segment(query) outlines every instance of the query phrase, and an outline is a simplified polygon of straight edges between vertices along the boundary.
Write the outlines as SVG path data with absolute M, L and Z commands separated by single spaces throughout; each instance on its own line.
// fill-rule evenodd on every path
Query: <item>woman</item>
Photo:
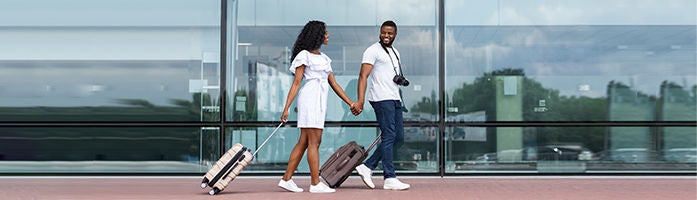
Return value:
M 299 139 L 290 155 L 287 168 L 283 177 L 279 182 L 278 186 L 292 192 L 303 192 L 291 179 L 306 149 L 307 151 L 307 160 L 310 168 L 311 184 L 309 191 L 313 193 L 331 193 L 336 191 L 319 181 L 319 154 L 318 150 L 320 143 L 326 114 L 328 86 L 345 102 L 351 106 L 353 103 L 336 82 L 330 65 L 331 59 L 323 53 L 319 51 L 321 46 L 328 44 L 329 35 L 324 22 L 318 21 L 310 21 L 304 27 L 298 36 L 294 45 L 291 58 L 292 62 L 289 70 L 295 74 L 293 83 L 289 91 L 284 109 L 280 119 L 287 122 L 289 112 L 289 108 L 297 94 L 298 100 L 297 104 L 298 120 L 297 125 L 301 131 Z M 301 89 L 300 87 L 303 77 L 306 83 Z

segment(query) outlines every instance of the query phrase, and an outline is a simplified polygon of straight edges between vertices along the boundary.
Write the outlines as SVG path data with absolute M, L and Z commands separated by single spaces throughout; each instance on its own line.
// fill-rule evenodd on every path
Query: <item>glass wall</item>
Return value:
M 278 1 L 261 0 L 257 1 L 237 1 L 228 12 L 238 14 L 227 18 L 231 21 L 229 40 L 233 41 L 228 51 L 228 81 L 227 121 L 234 123 L 255 122 L 278 123 L 294 75 L 288 69 L 291 48 L 304 24 L 310 20 L 320 20 L 326 23 L 330 35 L 329 44 L 321 47 L 321 51 L 332 59 L 332 67 L 335 78 L 352 100 L 356 100 L 358 74 L 360 70 L 362 53 L 367 47 L 378 41 L 379 27 L 385 20 L 395 20 L 398 25 L 398 34 L 394 45 L 400 52 L 404 73 L 414 85 L 402 90 L 408 111 L 405 115 L 405 121 L 426 122 L 437 122 L 438 61 L 436 16 L 438 1 L 334 1 L 330 3 L 314 1 Z M 377 133 L 377 127 L 354 128 L 342 127 L 342 122 L 375 122 L 375 115 L 368 103 L 360 116 L 353 116 L 346 105 L 330 91 L 326 119 L 329 123 L 339 124 L 339 127 L 328 127 L 324 129 L 320 156 L 322 161 L 340 147 L 353 140 L 366 147 L 374 140 Z M 403 172 L 414 173 L 438 173 L 438 154 L 437 127 L 405 127 L 405 144 L 396 151 L 396 167 Z M 283 130 L 269 142 L 274 146 L 261 151 L 256 165 L 250 166 L 251 170 L 280 172 L 284 170 L 290 151 L 297 140 L 299 128 L 288 128 Z M 227 145 L 237 142 L 245 144 L 257 144 L 272 130 L 268 128 L 236 128 L 226 131 Z M 294 10 L 302 10 L 311 7 L 317 11 L 311 16 Z M 306 162 L 301 161 L 298 172 L 310 172 Z M 293 103 L 289 119 L 293 124 L 297 118 Z
M 3 0 L 0 7 L 0 173 L 204 173 L 225 150 L 239 142 L 255 151 L 277 125 L 294 75 L 288 69 L 291 48 L 304 24 L 312 19 L 326 22 L 330 41 L 320 50 L 331 58 L 334 77 L 351 99 L 356 100 L 358 75 L 363 51 L 378 40 L 380 24 L 388 19 L 396 22 L 399 30 L 394 45 L 400 52 L 403 72 L 412 85 L 402 88 L 405 111 L 405 143 L 395 151 L 395 163 L 399 174 L 451 175 L 480 173 L 697 173 L 697 13 L 695 0 L 679 0 L 666 2 L 619 0 L 612 1 L 494 0 L 343 0 L 329 1 L 307 0 L 202 0 L 92 1 L 85 0 L 39 1 Z M 354 117 L 343 102 L 331 91 L 320 153 L 321 162 L 350 140 L 367 147 L 379 133 L 373 109 L 367 103 L 362 114 Z M 245 171 L 278 175 L 284 171 L 289 155 L 299 136 L 293 102 L 289 124 L 278 130 Z M 304 159 L 298 169 L 299 174 L 310 172 Z
M 219 131 L 216 127 L 158 128 L 140 128 L 118 127 L 101 128 L 63 127 L 53 127 L 51 128 L 0 128 L 0 170 L 4 173 L 10 172 L 29 173 L 191 173 L 204 171 L 218 159 L 218 139 Z
M 155 0 L 98 1 L 80 0 L 55 1 L 45 0 L 34 1 L 4 0 L 0 4 L 0 97 L 0 173 L 200 173 L 219 157 L 220 128 L 195 123 L 220 121 L 220 70 L 220 0 L 183 0 L 177 1 Z
M 679 148 L 668 147 L 664 148 L 655 148 L 660 145 L 651 141 L 661 141 L 654 135 L 650 137 L 641 137 L 645 134 L 641 132 L 627 132 L 632 136 L 624 138 L 625 143 L 632 145 L 622 146 L 616 145 L 620 139 L 607 136 L 615 129 L 637 130 L 644 129 L 655 129 L 651 127 L 538 127 L 515 127 L 499 128 L 456 126 L 446 128 L 446 171 L 453 173 L 583 173 L 630 173 L 658 171 L 664 172 L 682 172 L 695 170 L 695 144 L 694 135 L 686 137 Z M 521 148 L 501 147 L 510 142 L 510 137 L 499 133 L 503 129 L 522 129 L 522 141 L 517 143 Z M 665 126 L 657 129 L 667 129 Z
M 691 122 L 697 120 L 695 113 L 695 90 L 697 82 L 695 1 L 675 1 L 671 3 L 623 1 L 602 2 L 603 6 L 599 10 L 596 1 L 493 1 L 445 1 L 445 45 L 446 121 L 463 125 L 446 128 L 446 169 L 451 172 L 518 170 L 537 172 L 585 172 L 608 170 L 695 170 L 695 160 L 697 156 L 696 129 L 692 126 L 680 127 L 640 126 L 654 121 Z M 526 122 L 533 127 L 469 127 L 466 122 Z M 620 126 L 621 122 L 636 122 L 637 126 Z M 686 165 L 665 165 L 666 162 L 693 163 Z M 587 127 L 572 127 L 571 123 L 586 123 Z M 557 127 L 537 127 L 541 123 L 547 123 Z M 600 123 L 613 124 L 617 126 L 599 127 Z
M 193 0 L 173 1 L 158 0 L 140 1 L 105 1 L 73 0 L 56 2 L 47 0 L 35 1 L 8 0 L 0 3 L 0 86 L 0 121 L 217 121 L 220 87 L 219 58 L 220 46 L 219 1 L 215 0 L 198 1 Z
M 231 44 L 228 67 L 230 79 L 228 84 L 229 92 L 227 121 L 279 121 L 293 77 L 288 68 L 291 49 L 304 24 L 311 20 L 320 20 L 325 22 L 330 35 L 329 44 L 321 47 L 321 51 L 332 59 L 332 68 L 337 81 L 352 99 L 356 100 L 358 74 L 360 70 L 362 53 L 369 46 L 378 41 L 379 27 L 385 20 L 395 20 L 398 26 L 398 33 L 394 45 L 400 52 L 404 73 L 414 85 L 402 90 L 408 112 L 405 116 L 407 121 L 437 121 L 438 61 L 436 16 L 437 8 L 437 1 L 335 1 L 331 3 L 315 1 L 283 1 L 259 0 L 257 1 L 238 1 L 237 6 L 238 17 L 228 16 L 237 26 L 233 28 L 230 40 L 236 40 L 237 44 Z M 337 96 L 330 91 L 326 121 L 375 121 L 371 106 L 366 106 L 364 114 L 356 117 L 351 114 L 348 108 Z M 305 12 L 294 12 L 309 6 L 318 11 L 309 16 Z M 296 116 L 291 108 L 290 120 L 294 121 Z

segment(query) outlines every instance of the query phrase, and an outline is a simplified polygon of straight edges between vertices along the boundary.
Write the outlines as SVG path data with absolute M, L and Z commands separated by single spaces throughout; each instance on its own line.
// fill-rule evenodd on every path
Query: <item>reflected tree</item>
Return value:
M 454 90 L 451 99 L 451 105 L 458 108 L 454 114 L 463 114 L 481 111 L 487 112 L 487 121 L 496 121 L 496 84 L 494 80 L 496 76 L 523 76 L 523 121 L 602 121 L 607 119 L 607 101 L 603 98 L 593 98 L 581 96 L 561 96 L 558 90 L 543 87 L 539 81 L 525 77 L 524 69 L 502 69 L 486 73 L 476 79 L 471 83 L 463 83 L 461 87 Z M 561 143 L 580 143 L 596 152 L 603 148 L 604 127 L 583 127 L 575 128 L 553 127 L 544 127 L 546 128 L 526 129 L 526 134 L 534 134 L 530 138 L 534 141 L 528 141 L 529 145 L 539 145 Z M 470 144 L 476 147 L 486 149 L 470 149 L 469 151 L 484 153 L 484 151 L 494 151 L 495 147 L 494 129 L 488 129 L 488 145 L 478 144 Z M 536 109 L 542 100 L 544 101 L 545 110 Z

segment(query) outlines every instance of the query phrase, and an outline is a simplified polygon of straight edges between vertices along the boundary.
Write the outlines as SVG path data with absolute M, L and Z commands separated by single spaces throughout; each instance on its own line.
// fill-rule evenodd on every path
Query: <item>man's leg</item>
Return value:
M 393 161 L 393 155 L 394 145 L 396 141 L 397 130 L 396 129 L 396 118 L 394 113 L 396 112 L 396 107 L 399 107 L 398 101 L 389 100 L 391 101 L 382 101 L 375 105 L 375 107 L 380 107 L 379 112 L 382 117 L 378 119 L 379 125 L 382 132 L 381 142 L 382 148 L 378 150 L 382 150 L 382 166 L 384 173 L 384 179 L 396 177 Z M 377 115 L 379 109 L 375 109 Z
M 381 145 L 378 144 L 375 148 L 376 148 L 376 151 L 370 156 L 368 160 L 366 160 L 364 164 L 359 165 L 355 167 L 356 172 L 357 170 L 358 175 L 360 175 L 365 185 L 372 189 L 376 187 L 372 181 L 372 173 L 373 169 L 375 169 L 382 156 L 382 151 L 381 151 L 377 149 L 381 149 Z
M 403 183 L 396 178 L 393 161 L 394 155 L 394 151 L 402 145 L 404 136 L 403 125 L 403 120 L 401 102 L 397 101 L 393 101 L 394 104 L 390 105 L 392 109 L 389 111 L 393 111 L 390 115 L 393 121 L 392 134 L 391 142 L 385 144 L 389 148 L 384 148 L 385 150 L 383 153 L 383 168 L 385 168 L 385 181 L 382 189 L 397 190 L 404 190 L 410 188 L 410 184 Z
M 380 160 L 381 162 L 382 158 L 382 143 L 378 143 L 374 148 L 375 150 L 373 154 L 364 162 L 365 166 L 369 168 L 371 170 L 373 170 L 378 167 L 377 166 Z
M 404 141 L 404 136 L 403 117 L 402 106 L 401 102 L 397 102 L 395 111 L 394 116 L 395 114 L 395 138 L 394 149 L 397 150 L 403 145 Z
M 372 181 L 372 171 L 377 168 L 378 163 L 383 159 L 384 149 L 383 141 L 376 145 L 375 150 L 371 156 L 362 164 L 355 168 L 358 173 L 362 178 L 363 182 L 371 189 L 375 187 L 374 183 Z M 375 111 L 376 117 L 382 131 L 382 125 L 386 123 L 382 120 L 385 118 L 385 113 L 383 110 L 382 102 L 370 102 Z M 381 136 L 381 140 L 384 141 L 385 137 L 383 133 Z

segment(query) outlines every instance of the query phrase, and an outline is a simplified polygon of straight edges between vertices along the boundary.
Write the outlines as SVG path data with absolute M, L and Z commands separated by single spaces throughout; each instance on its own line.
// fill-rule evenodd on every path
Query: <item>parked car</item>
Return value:
M 525 149 L 524 154 L 526 160 L 593 160 L 594 156 L 592 152 L 588 149 L 579 145 L 567 145 L 561 144 L 559 145 L 547 145 L 543 146 L 531 147 Z
M 490 162 L 497 161 L 497 153 L 493 152 L 494 153 L 486 153 L 480 156 L 476 157 L 475 161 L 482 162 Z
M 645 162 L 649 160 L 649 151 L 645 148 L 619 148 L 610 151 L 610 156 L 611 160 L 615 161 L 630 162 Z
M 665 161 L 673 162 L 677 162 L 696 163 L 697 161 L 697 148 L 672 148 L 672 149 L 665 150 L 663 154 Z

